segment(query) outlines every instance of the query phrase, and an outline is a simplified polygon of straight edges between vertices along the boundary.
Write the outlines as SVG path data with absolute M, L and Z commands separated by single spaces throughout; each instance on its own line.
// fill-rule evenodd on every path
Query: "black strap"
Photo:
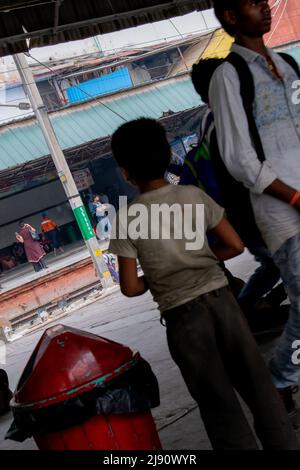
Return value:
M 198 150 L 199 149 L 203 143 L 208 134 L 209 129 L 212 124 L 213 122 L 214 124 L 214 116 L 212 111 L 211 111 L 205 116 L 204 116 L 200 125 L 198 137 L 198 141 L 196 146 Z M 204 124 L 204 128 L 202 130 L 202 126 L 204 117 L 206 117 Z
M 300 69 L 298 64 L 296 60 L 290 55 L 286 53 L 280 52 L 279 54 L 283 60 L 285 60 L 294 70 L 300 79 Z
M 240 85 L 240 92 L 248 122 L 250 134 L 258 157 L 261 163 L 265 161 L 265 155 L 264 151 L 258 130 L 256 124 L 254 117 L 253 109 L 253 105 L 255 96 L 255 89 L 254 80 L 252 74 L 246 61 L 242 56 L 232 51 L 226 59 L 236 70 L 239 77 Z

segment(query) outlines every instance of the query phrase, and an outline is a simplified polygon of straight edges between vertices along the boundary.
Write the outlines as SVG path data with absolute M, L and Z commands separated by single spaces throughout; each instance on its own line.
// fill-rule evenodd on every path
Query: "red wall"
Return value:
M 273 17 L 272 31 L 265 37 L 268 46 L 272 47 L 291 42 L 299 40 L 300 42 L 300 0 L 281 0 L 279 8 L 277 9 L 276 5 L 273 9 L 273 15 L 276 11 L 276 13 Z M 270 0 L 271 8 L 276 2 L 276 0 Z

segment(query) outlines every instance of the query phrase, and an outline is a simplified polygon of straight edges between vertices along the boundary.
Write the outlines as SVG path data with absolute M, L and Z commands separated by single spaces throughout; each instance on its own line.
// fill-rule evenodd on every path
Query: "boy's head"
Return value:
M 163 178 L 166 170 L 170 162 L 171 156 L 170 146 L 167 140 L 165 130 L 161 124 L 153 119 L 141 118 L 124 124 L 116 130 L 112 137 L 111 146 L 114 157 L 120 167 L 124 170 L 126 178 L 137 184 L 151 181 Z
M 212 77 L 216 69 L 222 62 L 222 60 L 213 58 L 211 59 L 204 59 L 193 65 L 191 75 L 192 82 L 196 91 L 200 96 L 204 103 L 208 103 L 209 99 L 209 85 Z
M 270 31 L 272 22 L 271 11 L 268 0 L 214 0 L 214 9 L 217 17 L 225 31 L 232 36 L 237 36 L 241 34 L 248 37 L 261 37 L 265 34 Z

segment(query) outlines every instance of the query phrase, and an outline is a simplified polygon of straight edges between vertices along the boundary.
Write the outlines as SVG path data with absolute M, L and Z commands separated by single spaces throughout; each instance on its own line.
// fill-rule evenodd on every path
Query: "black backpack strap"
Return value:
M 286 53 L 280 52 L 279 54 L 283 60 L 285 60 L 294 70 L 300 79 L 300 69 L 298 64 L 296 60 L 290 55 Z
M 238 75 L 240 83 L 240 92 L 248 122 L 250 134 L 259 160 L 264 163 L 265 159 L 265 155 L 260 137 L 255 121 L 253 111 L 253 106 L 255 95 L 255 88 L 253 76 L 245 59 L 242 58 L 242 56 L 234 52 L 231 52 L 226 59 L 235 69 Z

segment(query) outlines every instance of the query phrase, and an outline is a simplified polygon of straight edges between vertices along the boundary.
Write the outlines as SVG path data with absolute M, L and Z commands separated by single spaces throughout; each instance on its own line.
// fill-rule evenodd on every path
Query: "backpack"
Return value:
M 266 246 L 256 223 L 251 203 L 249 190 L 240 182 L 234 179 L 228 171 L 220 155 L 212 111 L 205 119 L 197 146 L 189 151 L 184 162 L 180 180 L 180 184 L 184 185 L 191 184 L 201 188 L 220 205 L 225 208 L 227 218 L 235 229 L 247 247 L 256 246 Z M 258 158 L 261 162 L 265 161 L 265 154 L 253 114 L 253 106 L 255 95 L 255 87 L 253 77 L 247 63 L 239 54 L 231 52 L 226 59 L 205 59 L 206 64 L 213 60 L 216 68 L 226 60 L 236 69 L 240 83 L 240 91 L 252 139 Z M 291 66 L 300 77 L 299 67 L 294 58 L 284 53 L 280 53 L 281 57 Z M 210 76 L 206 87 L 209 87 Z
M 9 403 L 13 395 L 10 389 L 9 388 L 9 382 L 7 374 L 5 370 L 4 369 L 0 369 L 0 415 L 7 413 L 10 409 Z

